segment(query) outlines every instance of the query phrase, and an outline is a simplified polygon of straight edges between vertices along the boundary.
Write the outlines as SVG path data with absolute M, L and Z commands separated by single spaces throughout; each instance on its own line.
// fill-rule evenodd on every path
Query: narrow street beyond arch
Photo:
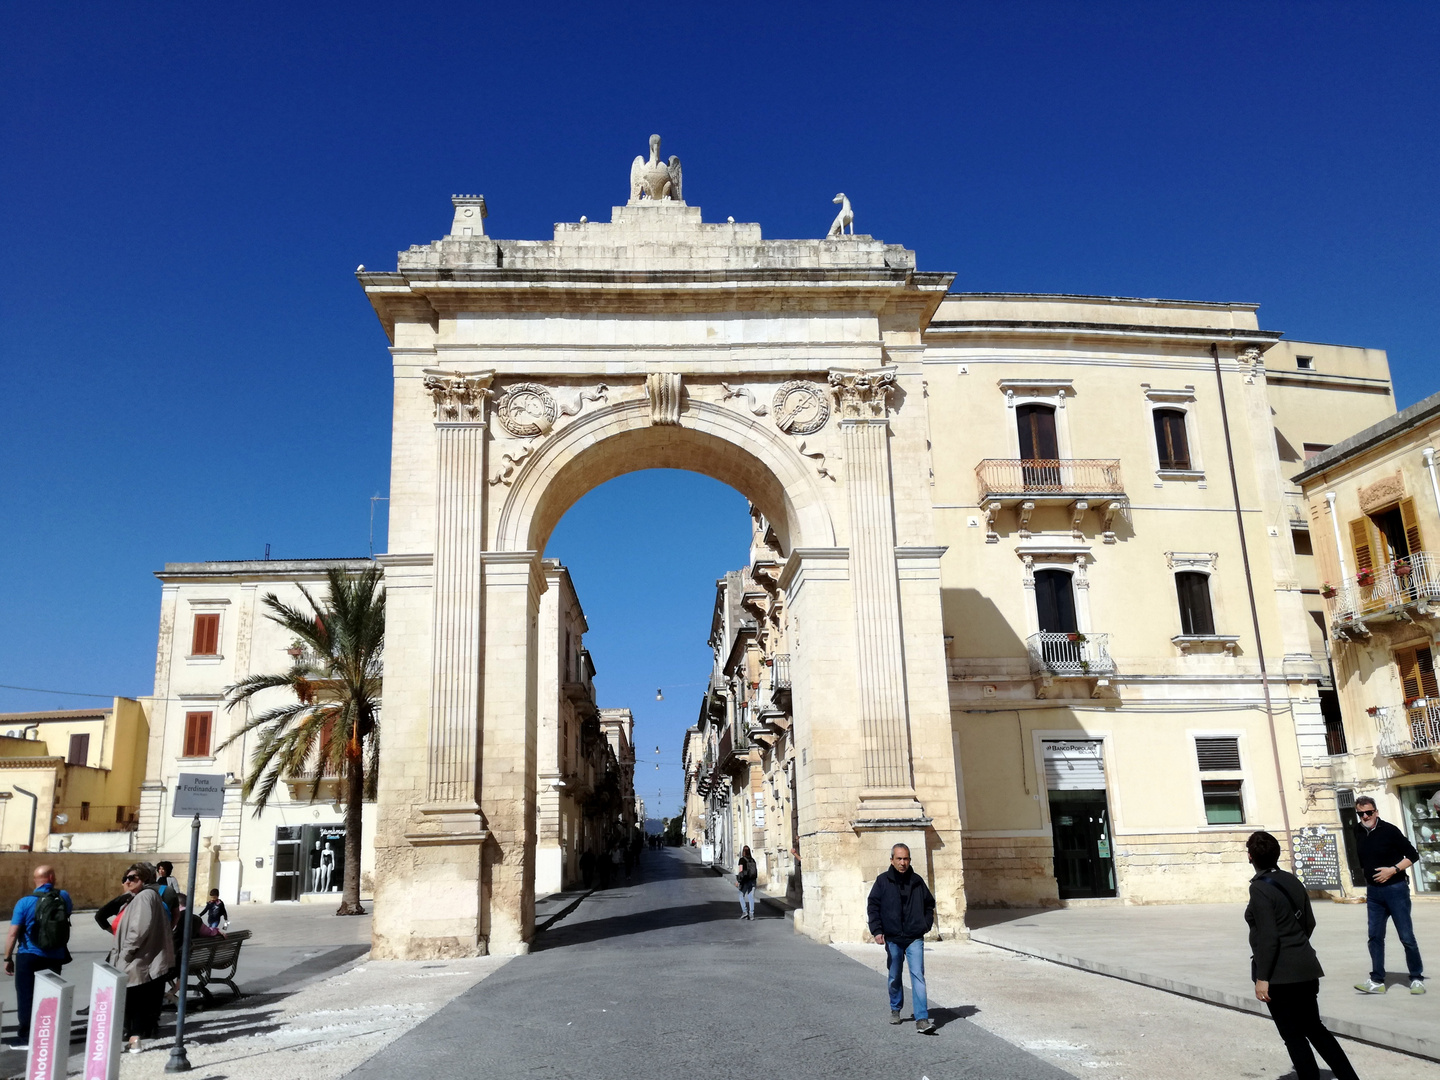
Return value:
M 593 893 L 570 914 L 536 938 L 532 953 L 516 958 L 351 1074 L 350 1080 L 386 1080 L 394 1076 L 586 1078 L 592 1080 L 731 1080 L 738 1076 L 782 1076 L 796 1080 L 846 1080 L 881 1076 L 904 1080 L 1005 1077 L 1009 1080 L 1059 1080 L 1069 1075 L 965 1021 L 956 1002 L 930 997 L 931 1014 L 942 1023 L 937 1036 L 917 1035 L 910 1017 L 908 984 L 904 1025 L 889 1025 L 883 976 L 793 931 L 792 925 L 761 904 L 755 922 L 740 921 L 735 888 L 681 848 L 645 853 L 633 879 L 619 887 Z

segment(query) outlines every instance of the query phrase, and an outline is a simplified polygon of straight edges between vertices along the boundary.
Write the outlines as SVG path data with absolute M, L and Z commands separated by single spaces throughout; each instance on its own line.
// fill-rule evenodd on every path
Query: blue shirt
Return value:
M 54 889 L 53 885 L 47 883 L 31 894 L 20 899 L 13 910 L 11 924 L 21 928 L 15 952 L 43 957 L 54 960 L 64 960 L 67 950 L 63 947 L 56 949 L 44 949 L 31 941 L 33 925 L 38 897 L 42 892 Z M 59 890 L 65 904 L 67 915 L 73 912 L 73 904 L 67 892 Z

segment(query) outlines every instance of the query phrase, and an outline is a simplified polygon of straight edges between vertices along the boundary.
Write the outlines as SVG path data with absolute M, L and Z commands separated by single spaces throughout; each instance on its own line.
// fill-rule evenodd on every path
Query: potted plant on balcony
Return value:
M 1371 706 L 1366 709 L 1366 714 L 1372 717 L 1377 716 L 1380 710 L 1379 706 Z
M 1368 568 L 1360 569 L 1356 576 L 1357 584 L 1363 587 L 1368 587 L 1374 585 L 1374 574 L 1372 569 Z
M 1087 640 L 1086 636 L 1082 633 L 1067 633 L 1067 641 L 1084 644 Z
M 1322 596 L 1326 599 L 1332 599 L 1337 596 L 1338 591 L 1334 585 L 1327 581 L 1322 584 L 1320 591 Z
M 1412 573 L 1412 567 L 1408 561 L 1404 560 L 1396 560 L 1392 565 L 1392 570 L 1397 577 L 1404 578 L 1408 578 Z

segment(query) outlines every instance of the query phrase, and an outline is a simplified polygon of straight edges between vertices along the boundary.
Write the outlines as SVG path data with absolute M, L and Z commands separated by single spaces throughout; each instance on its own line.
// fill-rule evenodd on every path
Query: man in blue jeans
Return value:
M 5 973 L 14 976 L 16 982 L 18 1031 L 16 1039 L 8 1045 L 17 1049 L 28 1048 L 36 973 L 40 971 L 60 972 L 62 965 L 70 959 L 67 947 L 45 948 L 36 942 L 36 919 L 37 905 L 41 896 L 56 889 L 54 872 L 50 866 L 41 865 L 33 870 L 34 892 L 20 899 L 15 905 L 5 951 Z M 67 892 L 60 889 L 59 894 L 64 904 L 67 920 L 73 906 Z
M 1418 861 L 1418 852 L 1397 826 L 1379 819 L 1375 801 L 1367 795 L 1355 799 L 1355 807 L 1360 826 L 1357 830 L 1359 859 L 1367 882 L 1368 939 L 1372 970 L 1367 981 L 1356 984 L 1356 989 L 1367 994 L 1386 993 L 1384 956 L 1387 919 L 1393 920 L 1406 957 L 1411 994 L 1425 994 L 1423 964 L 1413 930 L 1409 884 L 1405 871 Z
M 903 1001 L 903 966 L 909 966 L 913 1009 L 917 1033 L 927 1034 L 935 1032 L 935 1022 L 929 1018 L 924 971 L 923 936 L 932 928 L 935 900 L 922 878 L 911 869 L 911 853 L 907 845 L 897 843 L 892 848 L 889 868 L 876 879 L 868 898 L 867 909 L 869 929 L 876 943 L 884 946 L 887 952 L 890 1023 L 900 1024 Z

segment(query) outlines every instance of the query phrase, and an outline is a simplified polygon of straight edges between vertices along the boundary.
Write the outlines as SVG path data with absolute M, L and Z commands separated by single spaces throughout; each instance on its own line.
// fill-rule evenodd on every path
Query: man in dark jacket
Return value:
M 1367 884 L 1368 940 L 1372 969 L 1367 981 L 1356 984 L 1356 989 L 1367 994 L 1382 994 L 1386 992 L 1384 952 L 1387 919 L 1392 920 L 1406 956 L 1411 994 L 1425 994 L 1423 964 L 1413 930 L 1409 884 L 1405 871 L 1419 860 L 1418 852 L 1397 826 L 1379 819 L 1375 801 L 1367 795 L 1355 799 L 1359 859 Z
M 1293 874 L 1277 868 L 1281 849 L 1277 838 L 1265 831 L 1253 832 L 1246 844 L 1249 859 L 1256 872 L 1249 886 L 1250 900 L 1244 915 L 1249 926 L 1255 996 L 1267 1006 L 1290 1055 L 1298 1080 L 1318 1080 L 1319 1072 L 1314 1053 L 1318 1050 L 1338 1080 L 1357 1080 L 1356 1073 L 1334 1036 L 1324 1026 L 1318 1011 L 1319 979 L 1325 975 L 1309 939 L 1316 923 L 1305 887 Z
M 867 900 L 868 924 L 875 941 L 887 949 L 890 1023 L 900 1024 L 903 1001 L 903 965 L 909 965 L 913 1011 L 918 1033 L 932 1033 L 935 1029 L 934 1021 L 929 1018 L 924 971 L 923 938 L 933 925 L 934 898 L 922 878 L 911 869 L 911 852 L 905 844 L 897 844 L 892 847 L 890 868 L 877 877 Z

